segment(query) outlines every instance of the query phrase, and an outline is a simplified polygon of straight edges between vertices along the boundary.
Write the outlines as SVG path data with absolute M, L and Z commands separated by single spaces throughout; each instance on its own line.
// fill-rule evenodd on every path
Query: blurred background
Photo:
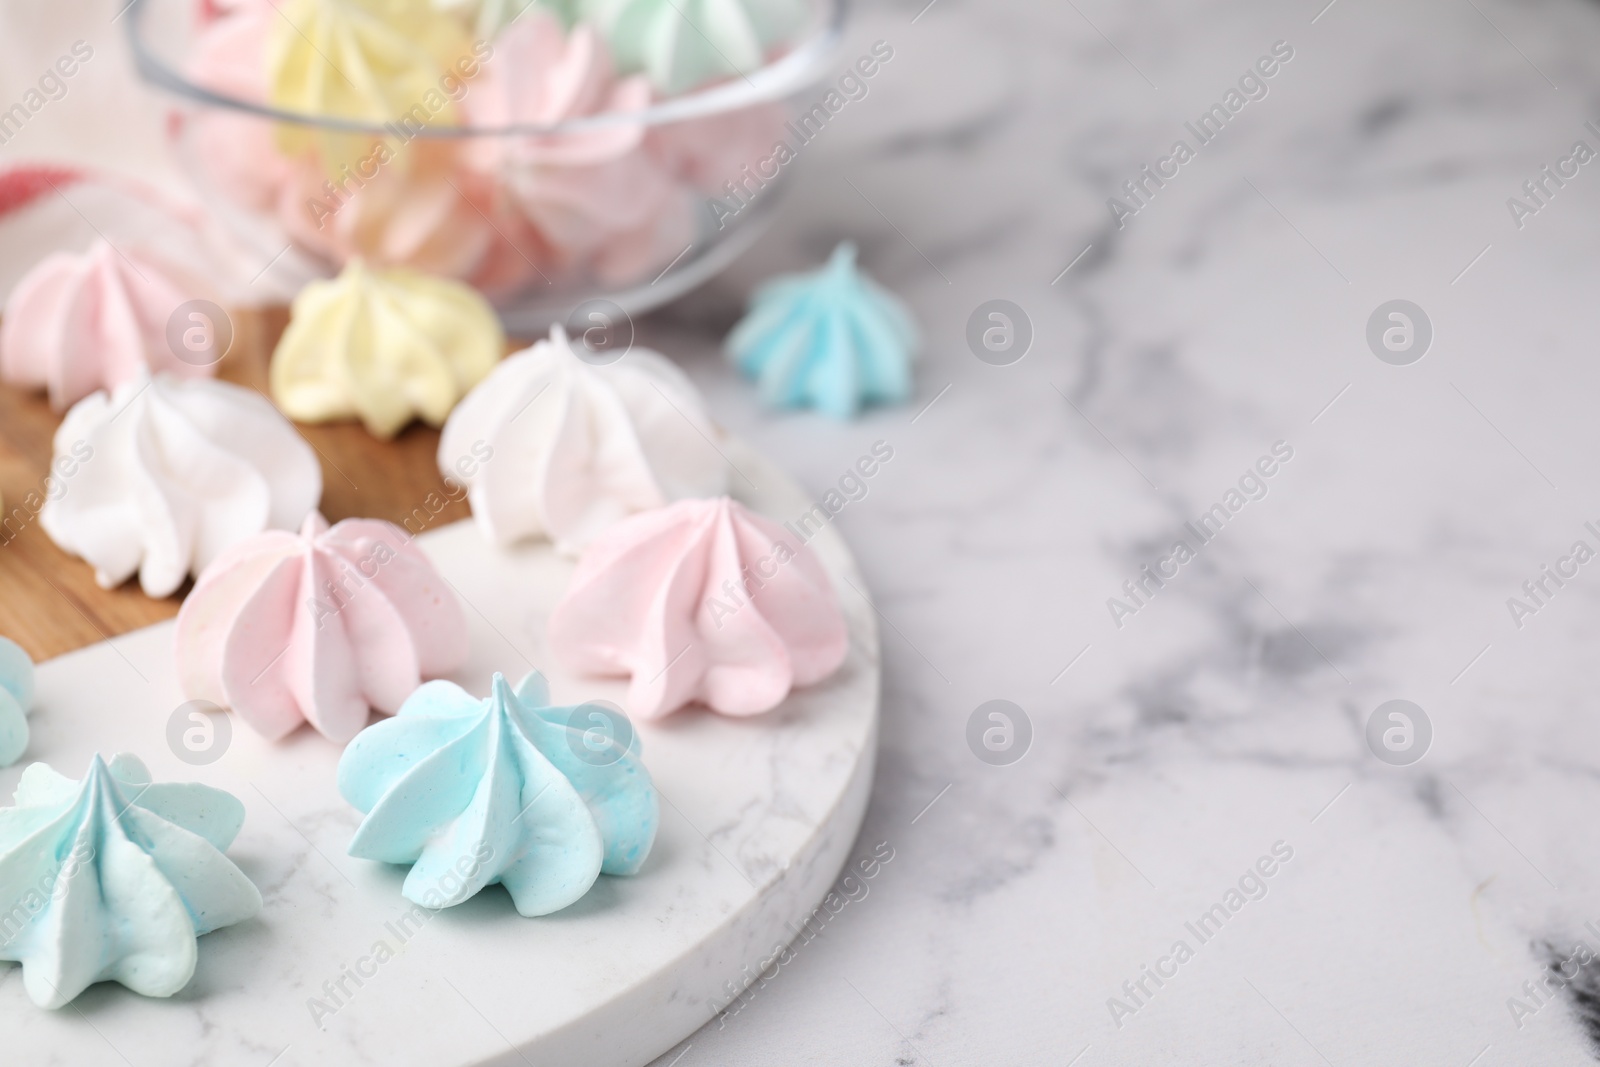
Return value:
M 709 1024 L 658 1063 L 1059 1064 L 1578 1064 L 1600 1057 L 1600 979 L 1570 958 L 1600 920 L 1600 845 L 1586 815 L 1600 807 L 1600 733 L 1589 670 L 1600 625 L 1600 577 L 1582 568 L 1535 599 L 1525 590 L 1600 523 L 1595 359 L 1600 126 L 1600 6 L 1583 0 L 1419 0 L 1407 3 L 920 0 L 857 4 L 819 71 L 829 81 L 884 41 L 894 56 L 788 165 L 782 206 L 730 265 L 634 320 L 638 342 L 671 354 L 706 393 L 712 414 L 822 494 L 875 440 L 892 442 L 896 459 L 836 521 L 860 561 L 884 625 L 883 720 L 876 783 L 857 854 L 888 841 L 896 854 L 871 887 L 735 1016 Z M 848 422 L 764 408 L 719 351 L 757 281 L 817 265 L 848 238 L 873 276 L 906 299 L 925 336 L 910 401 Z M 198 195 L 171 148 L 174 97 L 139 83 L 116 0 L 26 0 L 0 12 L 0 108 L 20 99 L 77 40 L 94 49 L 63 91 L 0 145 L 0 161 L 124 174 L 179 199 Z M 0 222 L 0 287 L 79 225 L 115 227 L 88 202 Z M 1006 700 L 1018 734 L 1003 759 L 970 738 L 989 701 Z M 240 257 L 232 306 L 283 302 L 262 258 Z M 997 299 L 1020 339 L 1010 348 L 980 341 Z M 1221 925 L 1190 927 L 1220 902 L 1231 916 Z

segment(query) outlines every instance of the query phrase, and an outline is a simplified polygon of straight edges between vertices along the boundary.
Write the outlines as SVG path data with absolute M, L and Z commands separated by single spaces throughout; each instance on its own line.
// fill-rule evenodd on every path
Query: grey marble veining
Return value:
M 734 273 L 643 325 L 643 341 L 684 356 L 719 418 L 822 490 L 874 439 L 892 441 L 896 458 L 839 519 L 886 618 L 882 756 L 862 842 L 892 841 L 896 863 L 741 1014 L 703 1029 L 659 1064 L 913 1063 L 1576 1064 L 1597 1059 L 1596 965 L 1545 981 L 1580 942 L 1600 952 L 1600 870 L 1592 814 L 1600 804 L 1600 739 L 1590 667 L 1600 619 L 1600 563 L 1590 562 L 1518 621 L 1507 603 L 1600 525 L 1596 345 L 1600 164 L 1583 164 L 1519 229 L 1506 202 L 1583 140 L 1598 151 L 1600 4 L 1570 0 L 1375 3 L 914 2 L 861 9 L 847 51 L 884 38 L 897 50 L 869 95 L 808 149 L 786 217 Z M 858 240 L 866 267 L 909 299 L 929 336 L 914 403 L 843 427 L 810 415 L 765 415 L 713 350 L 754 278 L 818 261 L 843 236 Z M 1280 440 L 1294 450 L 1255 499 L 1119 629 L 1106 604 Z M 1119 228 L 1106 204 L 1281 40 L 1294 50 L 1266 87 Z M 968 315 L 997 296 L 1022 305 L 1036 330 L 1028 356 L 1007 368 L 981 364 L 963 340 Z M 1001 768 L 976 760 L 965 739 L 968 715 L 994 697 L 1020 704 L 1035 729 L 1026 758 Z M 1435 330 L 1427 356 L 1408 367 L 1381 363 L 1364 337 L 1373 310 L 1399 297 L 1422 306 Z M 1434 737 L 1419 763 L 1389 767 L 1367 747 L 1368 716 L 1395 697 L 1423 707 Z M 1187 930 L 1279 841 L 1293 855 L 1204 943 Z M 1184 940 L 1193 952 L 1163 984 L 1124 990 Z
M 1600 951 L 1596 829 L 1600 736 L 1589 670 L 1600 625 L 1600 561 L 1587 564 L 1518 628 L 1506 603 L 1600 523 L 1596 361 L 1600 162 L 1585 164 L 1518 228 L 1506 203 L 1581 139 L 1600 150 L 1599 4 L 1591 0 L 1204 0 L 904 0 L 860 5 L 844 57 L 888 40 L 896 57 L 793 166 L 799 181 L 779 226 L 732 271 L 682 304 L 640 323 L 640 340 L 683 359 L 723 422 L 820 493 L 878 438 L 896 457 L 837 519 L 884 616 L 881 757 L 856 860 L 889 841 L 896 859 L 745 1003 L 660 1058 L 667 1065 L 924 1064 L 1580 1064 L 1596 1059 L 1595 968 L 1539 991 L 1579 940 Z M 914 403 L 843 427 L 811 415 L 766 415 L 714 350 L 756 279 L 821 261 L 841 237 L 859 242 L 863 264 L 913 305 L 929 337 Z M 129 76 L 110 47 L 58 112 L 5 150 L 160 170 L 158 110 L 134 121 L 98 103 Z M 1255 500 L 1119 630 L 1106 603 L 1280 440 L 1295 451 Z M 1119 228 L 1107 204 L 1280 40 L 1295 50 L 1267 87 Z M 969 314 L 993 297 L 1020 303 L 1036 331 L 1030 354 L 1010 367 L 981 364 L 963 340 Z M 1426 358 L 1403 368 L 1379 362 L 1364 339 L 1369 315 L 1396 297 L 1425 308 L 1436 333 Z M 1424 707 L 1435 735 L 1419 763 L 1393 768 L 1373 757 L 1364 732 L 1374 708 L 1398 697 Z M 967 717 L 996 697 L 1026 709 L 1034 739 L 1020 763 L 989 767 L 966 747 Z M 289 835 L 250 869 L 271 904 L 310 885 L 334 901 L 344 882 Z M 1293 855 L 1204 943 L 1188 930 L 1280 841 Z M 160 1046 L 206 1048 L 222 1024 L 200 1001 Z M 25 3 L 6 13 L 18 42 L 59 9 Z M 1146 976 L 1181 940 L 1193 952 L 1160 987 Z M 478 1019 L 450 1012 L 438 1025 L 476 1034 Z

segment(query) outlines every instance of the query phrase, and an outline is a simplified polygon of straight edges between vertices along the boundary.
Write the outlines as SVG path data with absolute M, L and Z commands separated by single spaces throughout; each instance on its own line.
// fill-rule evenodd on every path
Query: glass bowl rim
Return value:
M 655 126 L 734 112 L 784 99 L 820 81 L 823 65 L 833 55 L 843 37 L 849 0 L 818 0 L 825 15 L 819 25 L 782 56 L 751 73 L 659 101 L 637 111 L 613 111 L 569 119 L 553 124 L 513 124 L 496 126 L 424 125 L 419 129 L 405 128 L 407 136 L 447 140 L 487 137 L 563 135 L 622 125 Z M 147 83 L 207 107 L 247 114 L 268 120 L 332 132 L 387 138 L 395 136 L 399 119 L 382 123 L 284 110 L 221 93 L 195 83 L 153 51 L 142 32 L 145 12 L 160 0 L 130 0 L 125 27 L 137 71 Z

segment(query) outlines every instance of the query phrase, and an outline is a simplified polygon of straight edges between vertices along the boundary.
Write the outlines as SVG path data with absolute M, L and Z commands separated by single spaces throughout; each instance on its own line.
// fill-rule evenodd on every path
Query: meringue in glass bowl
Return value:
M 135 58 L 143 78 L 176 94 L 173 145 L 209 207 L 285 290 L 334 273 L 350 259 L 432 273 L 473 284 L 491 299 L 511 333 L 541 332 L 590 300 L 604 299 L 633 314 L 663 304 L 708 279 L 752 243 L 768 222 L 793 169 L 788 165 L 837 112 L 838 93 L 820 84 L 843 28 L 845 0 L 731 0 L 704 8 L 734 22 L 686 37 L 662 18 L 679 10 L 631 0 L 642 13 L 620 21 L 615 0 L 496 4 L 511 13 L 483 37 L 488 0 L 135 0 L 126 20 Z M 691 39 L 725 44 L 703 55 L 684 49 Z

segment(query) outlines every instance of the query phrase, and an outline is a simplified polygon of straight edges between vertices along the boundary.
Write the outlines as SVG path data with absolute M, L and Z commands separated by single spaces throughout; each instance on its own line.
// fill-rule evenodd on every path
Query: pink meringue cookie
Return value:
M 617 82 L 608 50 L 595 28 L 581 23 L 568 35 L 557 18 L 548 11 L 533 9 L 510 26 L 495 42 L 495 55 L 484 63 L 463 105 L 473 126 L 496 128 L 518 125 L 554 126 L 568 120 L 610 113 L 623 114 L 645 110 L 651 102 L 651 88 L 641 75 Z M 474 161 L 483 169 L 491 171 L 509 158 L 520 162 L 577 168 L 611 161 L 631 153 L 643 143 L 644 127 L 637 122 L 617 121 L 559 134 L 484 138 L 470 148 Z
M 559 134 L 480 138 L 469 151 L 468 164 L 500 181 L 566 265 L 585 264 L 607 282 L 633 281 L 651 266 L 678 255 L 693 237 L 692 202 L 646 147 L 643 125 L 627 121 L 615 121 Z M 608 48 L 594 27 L 581 23 L 568 35 L 555 15 L 535 8 L 512 24 L 496 41 L 494 53 L 462 103 L 471 125 L 489 128 L 523 125 L 549 126 L 579 118 L 640 112 L 650 105 L 653 91 L 641 75 L 617 81 Z
M 465 281 L 481 269 L 497 243 L 505 241 L 491 220 L 501 211 L 491 184 L 473 173 L 452 171 L 454 146 L 412 142 L 388 163 L 369 168 L 372 177 L 353 179 L 344 187 L 348 195 L 329 193 L 325 166 L 314 154 L 296 162 L 278 201 L 278 218 L 293 242 L 339 268 L 357 257 L 379 267 L 401 267 Z M 536 263 L 540 252 L 537 248 L 522 251 Z
M 581 559 L 566 594 L 552 614 L 548 631 L 553 654 L 569 668 L 594 675 L 632 675 L 627 710 L 631 715 L 654 720 L 695 701 L 728 715 L 752 715 L 775 708 L 793 688 L 820 682 L 842 665 L 847 653 L 847 628 L 828 575 L 813 553 L 783 527 L 726 498 L 686 500 L 618 522 L 593 542 Z
M 464 280 L 481 291 L 492 300 L 506 294 L 513 294 L 535 281 L 551 284 L 552 280 L 541 265 L 554 268 L 556 257 L 545 238 L 520 211 L 511 205 L 503 204 L 492 214 L 497 231 L 496 238 Z
M 588 263 L 596 279 L 604 285 L 619 286 L 645 282 L 660 269 L 668 267 L 690 250 L 696 231 L 692 195 L 652 165 L 629 177 L 616 168 L 602 168 L 597 181 L 592 191 L 609 206 L 610 231 L 601 234 L 588 250 Z M 547 207 L 565 212 L 580 237 L 594 205 L 578 206 L 574 198 L 547 198 Z M 550 234 L 550 214 L 547 210 L 545 233 Z
M 785 129 L 787 112 L 780 104 L 759 104 L 726 113 L 665 124 L 652 129 L 648 140 L 649 148 L 670 172 L 710 195 L 727 196 L 729 182 L 742 199 L 750 197 L 779 176 L 781 167 L 795 154 Z
M 332 741 L 347 742 L 367 725 L 371 707 L 391 715 L 424 680 L 448 673 L 463 664 L 468 654 L 466 620 L 454 593 L 403 529 L 382 521 L 349 518 L 332 527 L 314 510 L 298 534 L 270 530 L 233 546 L 204 570 L 180 611 L 174 632 L 178 677 L 186 696 L 230 707 L 260 734 L 278 740 L 306 721 Z
M 58 252 L 48 256 L 19 281 L 8 300 L 0 327 L 0 378 L 14 385 L 46 390 L 52 407 L 61 411 L 97 390 L 112 389 L 134 379 L 145 370 L 170 371 L 184 377 L 214 376 L 216 364 L 189 363 L 177 357 L 166 335 L 171 316 L 187 298 L 178 283 L 146 257 L 122 253 L 100 239 L 82 255 Z
M 290 175 L 290 164 L 277 149 L 273 124 L 266 119 L 221 107 L 206 107 L 185 116 L 193 142 L 190 154 L 199 168 L 230 199 L 254 211 L 271 210 Z M 273 26 L 283 18 L 267 0 L 246 0 L 221 13 L 198 33 L 186 64 L 186 75 L 197 84 L 227 98 L 259 105 L 267 104 L 266 46 Z

